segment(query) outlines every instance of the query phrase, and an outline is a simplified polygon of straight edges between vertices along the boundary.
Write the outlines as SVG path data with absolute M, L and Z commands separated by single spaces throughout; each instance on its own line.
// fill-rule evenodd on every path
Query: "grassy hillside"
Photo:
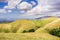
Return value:
M 4 22 L 4 24 L 0 24 L 0 40 L 60 40 L 60 28 L 59 30 L 60 26 L 60 19 L 56 17 L 51 17 L 47 18 L 44 18 L 40 20 L 17 20 L 13 22 L 5 24 Z M 57 30 L 54 30 L 55 29 Z M 57 36 L 57 34 L 58 34 L 58 35 Z

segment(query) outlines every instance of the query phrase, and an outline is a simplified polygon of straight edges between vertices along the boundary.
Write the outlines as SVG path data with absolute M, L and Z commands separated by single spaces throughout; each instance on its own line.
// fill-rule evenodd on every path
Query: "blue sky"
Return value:
M 0 8 L 1 10 L 4 6 L 8 5 L 8 2 L 0 2 Z
M 4 13 L 0 13 L 0 20 L 1 18 L 0 22 L 2 19 L 2 21 L 6 20 L 10 21 L 18 19 L 34 19 L 34 16 L 30 17 L 31 16 L 22 16 L 22 12 L 21 14 L 20 11 L 16 9 L 10 9 L 13 11 L 9 13 L 9 12 Z M 8 2 L 0 2 L 0 9 L 3 9 L 5 5 L 6 7 L 8 4 Z M 30 0 L 28 0 L 28 4 L 30 1 L 32 1 L 32 0 L 31 0 L 29 1 Z M 35 1 L 36 3 L 38 2 L 34 0 L 33 1 Z M 34 5 L 33 7 L 37 5 L 38 4 Z M 7 8 L 6 11 L 8 11 Z M 27 1 L 27 0 L 26 0 L 26 1 Z

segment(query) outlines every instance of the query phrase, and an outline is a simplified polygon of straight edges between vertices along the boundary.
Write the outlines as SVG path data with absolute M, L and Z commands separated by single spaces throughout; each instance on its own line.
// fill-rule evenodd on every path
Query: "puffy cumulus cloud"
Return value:
M 29 10 L 24 14 L 21 16 L 26 16 L 30 18 L 31 17 L 32 18 L 36 18 L 40 17 L 41 11 L 41 9 L 40 0 L 38 0 L 39 2 L 39 4 L 34 8 L 30 10 Z
M 16 6 L 21 0 L 7 0 L 8 2 L 8 6 L 3 7 L 9 9 L 14 9 Z
M 32 9 L 32 5 L 26 2 L 23 2 L 17 6 L 18 9 L 23 10 L 28 10 Z
M 32 16 L 36 16 L 37 14 L 41 14 L 41 8 L 40 4 L 38 5 L 34 8 L 31 10 L 27 11 L 27 13 L 23 15 L 27 15 L 30 16 L 28 15 Z
M 6 10 L 4 9 L 0 9 L 0 13 L 6 13 Z

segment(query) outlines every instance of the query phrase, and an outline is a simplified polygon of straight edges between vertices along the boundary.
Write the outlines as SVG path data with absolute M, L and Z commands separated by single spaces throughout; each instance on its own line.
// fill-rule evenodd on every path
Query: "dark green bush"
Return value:
M 52 30 L 51 29 L 50 34 L 51 34 L 55 36 L 56 36 L 60 37 L 60 28 L 56 28 Z
M 23 33 L 34 32 L 36 31 L 33 29 L 31 29 L 27 31 L 25 30 L 24 29 Z

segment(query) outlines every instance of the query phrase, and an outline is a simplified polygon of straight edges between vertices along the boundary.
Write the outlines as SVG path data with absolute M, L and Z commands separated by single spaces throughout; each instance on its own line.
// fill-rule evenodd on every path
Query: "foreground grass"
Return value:
M 0 40 L 60 40 L 60 38 L 55 36 L 53 36 L 47 33 L 19 33 L 21 34 L 17 33 L 0 33 Z

